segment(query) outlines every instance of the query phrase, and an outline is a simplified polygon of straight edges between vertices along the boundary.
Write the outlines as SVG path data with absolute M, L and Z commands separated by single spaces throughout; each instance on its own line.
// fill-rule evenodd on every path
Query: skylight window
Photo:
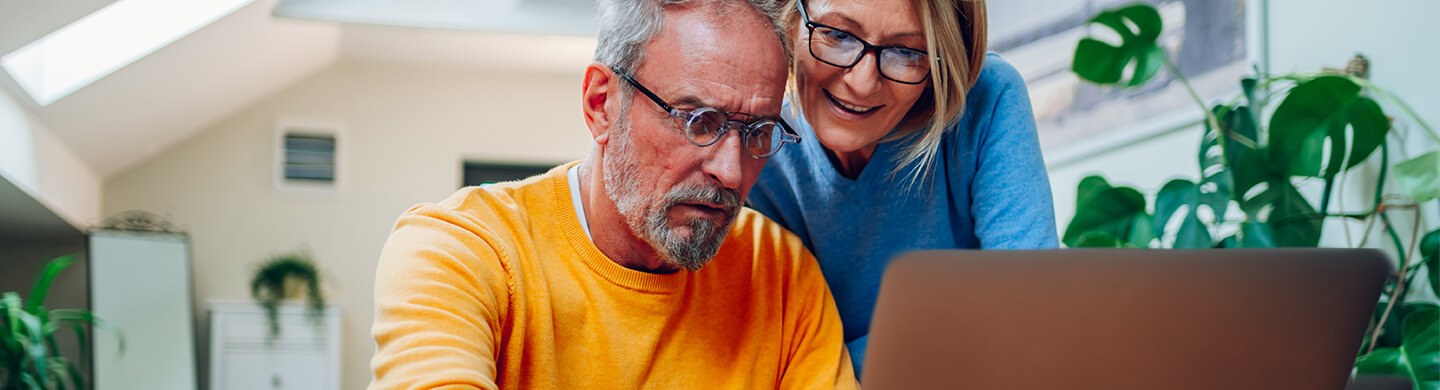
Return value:
M 0 58 L 0 63 L 39 105 L 45 106 L 233 12 L 255 0 L 119 0 L 30 44 Z

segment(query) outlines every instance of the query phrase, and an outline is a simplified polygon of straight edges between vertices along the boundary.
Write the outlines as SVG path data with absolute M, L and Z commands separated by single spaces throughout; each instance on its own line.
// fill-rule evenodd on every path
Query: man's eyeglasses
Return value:
M 797 7 L 809 32 L 809 50 L 813 57 L 827 64 L 842 68 L 854 67 L 866 53 L 874 53 L 878 63 L 878 70 L 881 76 L 887 79 L 904 84 L 920 84 L 928 78 L 930 72 L 929 53 L 901 46 L 878 46 L 870 44 L 847 31 L 812 21 L 807 14 L 803 1 L 797 1 Z
M 714 144 L 722 138 L 731 127 L 736 127 L 745 149 L 755 158 L 766 158 L 772 156 L 786 143 L 798 143 L 802 138 L 783 121 L 765 119 L 753 120 L 748 123 L 728 118 L 735 116 L 754 117 L 748 113 L 726 112 L 713 107 L 703 106 L 690 110 L 682 110 L 674 108 L 634 79 L 626 72 L 612 65 L 611 70 L 620 76 L 658 105 L 666 112 L 683 122 L 683 134 L 695 146 L 704 147 Z

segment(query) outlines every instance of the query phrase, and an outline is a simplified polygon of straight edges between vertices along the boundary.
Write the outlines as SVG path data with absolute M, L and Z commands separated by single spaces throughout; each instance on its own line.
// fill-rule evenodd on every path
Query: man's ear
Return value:
M 596 62 L 589 65 L 586 69 L 582 89 L 582 111 L 587 125 L 595 142 L 602 145 L 607 143 L 610 130 L 619 114 L 618 93 L 615 75 L 608 67 Z

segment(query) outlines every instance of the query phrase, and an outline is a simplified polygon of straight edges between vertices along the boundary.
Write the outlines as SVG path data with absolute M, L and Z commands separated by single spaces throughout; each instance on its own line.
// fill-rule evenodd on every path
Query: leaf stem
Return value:
M 1214 129 L 1222 129 L 1219 124 L 1219 120 L 1180 71 L 1176 65 L 1170 60 L 1168 55 L 1161 55 L 1162 62 L 1175 78 L 1183 85 L 1190 96 L 1205 115 L 1207 123 Z M 1253 141 L 1239 137 L 1233 137 L 1243 143 L 1249 142 L 1245 145 L 1253 149 L 1258 147 Z M 1226 134 L 1227 138 L 1232 135 Z
M 1387 232 L 1394 242 L 1400 257 L 1399 261 L 1400 265 L 1397 277 L 1397 284 L 1389 302 L 1378 323 L 1377 328 L 1372 334 L 1367 353 L 1373 352 L 1390 314 L 1394 308 L 1398 306 L 1400 301 L 1404 300 L 1406 281 L 1406 274 L 1408 262 L 1405 258 L 1404 248 L 1397 233 L 1394 230 L 1393 225 L 1385 212 L 1382 209 L 1379 214 Z
M 1325 184 L 1320 201 L 1320 206 L 1318 210 L 1322 215 L 1328 213 L 1329 204 L 1334 187 L 1335 181 L 1335 177 L 1330 177 L 1325 180 Z M 1343 204 L 1341 208 L 1343 211 Z
M 1383 141 L 1380 143 L 1381 149 L 1381 162 L 1375 189 L 1374 192 L 1374 204 L 1377 208 L 1381 207 L 1383 199 L 1383 192 L 1384 184 L 1387 178 L 1389 163 L 1389 141 Z

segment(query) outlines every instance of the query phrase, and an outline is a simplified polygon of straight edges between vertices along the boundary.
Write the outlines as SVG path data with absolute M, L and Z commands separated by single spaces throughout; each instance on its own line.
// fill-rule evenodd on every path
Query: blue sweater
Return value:
M 857 374 L 864 359 L 865 343 L 883 272 L 894 255 L 911 250 L 954 248 L 1005 249 L 1053 248 L 1058 246 L 1052 198 L 1025 83 L 1017 71 L 1000 57 L 990 53 L 975 86 L 969 91 L 963 118 L 944 134 L 930 181 L 910 189 L 903 173 L 889 178 L 905 140 L 881 143 L 858 177 L 854 181 L 838 174 L 805 118 L 785 118 L 803 138 L 800 144 L 787 145 L 771 158 L 748 197 L 751 206 L 797 234 L 815 254 L 834 295 Z

